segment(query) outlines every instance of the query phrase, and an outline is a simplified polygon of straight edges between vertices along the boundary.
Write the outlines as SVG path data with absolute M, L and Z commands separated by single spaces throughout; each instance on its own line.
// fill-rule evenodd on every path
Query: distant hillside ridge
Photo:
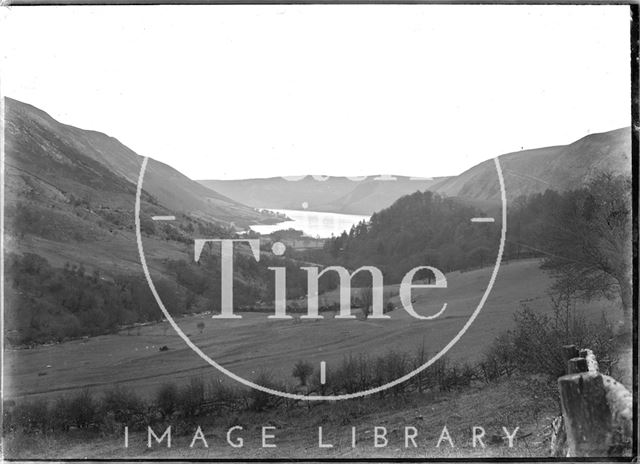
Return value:
M 342 177 L 303 176 L 293 180 L 278 177 L 257 179 L 227 180 L 200 180 L 199 182 L 227 196 L 250 206 L 283 209 L 302 209 L 301 204 L 305 202 L 308 210 L 369 215 L 391 206 L 400 197 L 419 191 L 431 190 L 444 196 L 457 198 L 484 211 L 493 211 L 500 200 L 500 188 L 494 161 L 489 159 L 455 176 L 423 179 L 403 176 L 368 176 L 359 180 Z M 553 189 L 560 192 L 580 187 L 603 171 L 631 175 L 631 131 L 630 126 L 606 132 L 588 135 L 570 144 L 533 149 L 499 155 L 508 200 Z
M 271 177 L 273 178 L 230 180 L 199 180 L 200 183 L 242 203 L 258 208 L 293 209 L 308 209 L 313 211 L 368 215 L 387 207 L 404 195 L 428 189 L 445 178 L 423 178 L 394 175 L 375 175 L 353 178 L 337 176 L 316 176 L 308 175 L 297 178 Z
M 81 129 L 58 122 L 47 113 L 31 105 L 5 96 L 6 161 L 9 168 L 26 169 L 33 175 L 54 183 L 64 190 L 74 191 L 66 187 L 76 184 L 87 196 L 92 190 L 99 195 L 111 191 L 119 185 L 128 192 L 136 186 L 143 157 L 139 155 L 116 139 L 100 132 Z M 269 217 L 260 214 L 252 208 L 230 199 L 190 179 L 171 167 L 150 158 L 144 180 L 144 190 L 154 197 L 159 203 L 176 212 L 200 217 L 206 220 L 228 224 L 232 222 L 242 226 L 269 221 Z M 104 183 L 99 183 L 99 179 L 105 179 Z M 50 177 L 55 173 L 55 180 Z
M 588 135 L 568 145 L 546 147 L 510 153 L 499 156 L 506 187 L 507 199 L 514 199 L 520 196 L 541 193 L 548 189 L 561 192 L 581 187 L 602 172 L 607 171 L 613 174 L 631 174 L 631 128 L 627 127 L 605 132 Z M 479 201 L 500 202 L 500 193 L 494 161 L 490 159 L 479 164 L 456 176 L 445 179 L 432 186 L 432 190 L 447 196 Z

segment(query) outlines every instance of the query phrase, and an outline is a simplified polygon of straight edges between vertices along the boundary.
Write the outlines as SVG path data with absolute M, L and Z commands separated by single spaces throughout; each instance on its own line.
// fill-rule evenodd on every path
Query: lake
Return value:
M 269 209 L 271 211 L 284 214 L 289 217 L 292 221 L 285 221 L 277 224 L 269 225 L 258 225 L 250 226 L 251 230 L 263 234 L 269 234 L 277 230 L 287 229 L 291 228 L 302 231 L 306 235 L 312 237 L 329 238 L 332 234 L 336 236 L 340 235 L 343 231 L 349 231 L 352 226 L 363 220 L 369 220 L 370 216 L 332 213 L 330 212 L 320 212 L 305 210 Z

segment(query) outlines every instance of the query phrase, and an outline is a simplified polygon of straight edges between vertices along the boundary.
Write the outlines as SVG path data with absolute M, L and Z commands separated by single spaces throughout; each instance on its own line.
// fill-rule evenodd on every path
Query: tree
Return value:
M 372 286 L 368 286 L 361 289 L 360 294 L 360 299 L 362 303 L 362 314 L 366 320 L 371 312 L 371 308 L 373 303 L 373 290 Z
M 546 253 L 543 268 L 549 270 L 557 278 L 554 289 L 564 292 L 572 292 L 585 299 L 603 295 L 608 298 L 620 295 L 625 319 L 630 322 L 632 314 L 632 300 L 631 265 L 632 252 L 631 229 L 631 180 L 626 177 L 604 173 L 595 178 L 583 189 L 565 193 L 546 214 L 545 226 L 541 231 L 541 241 Z
M 475 248 L 468 253 L 467 260 L 469 265 L 474 266 L 484 267 L 487 262 L 489 261 L 489 257 L 492 251 L 487 247 L 483 246 L 480 246 Z
M 301 386 L 306 386 L 307 380 L 312 374 L 314 370 L 312 366 L 307 362 L 299 360 L 295 365 L 292 373 L 293 377 L 298 378 Z
M 142 217 L 140 222 L 140 226 L 141 232 L 145 233 L 145 234 L 150 236 L 155 234 L 156 230 L 155 223 L 151 218 L 146 217 Z

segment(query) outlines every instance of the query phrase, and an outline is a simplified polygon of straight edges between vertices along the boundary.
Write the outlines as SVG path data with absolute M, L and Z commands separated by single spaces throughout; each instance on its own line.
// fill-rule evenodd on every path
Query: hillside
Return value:
M 40 343 L 111 331 L 123 324 L 160 319 L 160 314 L 144 282 L 136 242 L 134 211 L 137 178 L 142 158 L 114 139 L 98 132 L 84 130 L 61 124 L 36 107 L 6 98 L 6 109 L 4 199 L 5 211 L 5 333 L 9 344 Z M 193 236 L 233 237 L 231 222 L 241 226 L 273 219 L 190 180 L 169 166 L 150 160 L 141 197 L 141 226 L 146 257 L 151 271 L 174 299 L 173 310 L 179 312 L 193 311 L 205 304 L 204 288 L 195 288 L 194 280 L 176 282 L 176 274 L 182 271 L 183 263 L 192 262 Z M 156 215 L 177 217 L 172 221 L 159 224 L 150 218 Z M 246 288 L 252 288 L 240 271 L 236 276 Z
M 615 174 L 631 174 L 631 137 L 630 128 L 622 128 L 612 131 L 589 135 L 569 145 L 549 147 L 504 154 L 499 157 L 504 177 L 508 199 L 514 199 L 520 196 L 543 192 L 548 189 L 563 191 L 580 187 L 586 183 L 602 171 L 610 171 Z M 433 185 L 432 189 L 444 195 L 477 201 L 498 202 L 500 198 L 499 187 L 493 160 L 487 160 L 454 177 L 444 179 Z
M 56 190 L 48 192 L 57 196 L 72 194 L 79 198 L 84 198 L 111 204 L 132 204 L 142 159 L 143 158 L 114 138 L 99 132 L 81 129 L 60 123 L 39 108 L 5 97 L 6 119 L 6 161 L 8 177 L 12 180 L 25 174 L 30 177 L 24 183 L 36 183 Z M 145 177 L 144 190 L 158 202 L 170 210 L 219 223 L 228 224 L 232 222 L 240 226 L 268 221 L 269 218 L 194 181 L 167 165 L 150 159 Z M 19 187 L 24 182 L 13 183 L 9 186 Z
M 31 105 L 5 97 L 5 242 L 7 251 L 35 253 L 47 259 L 52 266 L 60 268 L 66 263 L 81 264 L 90 272 L 97 270 L 108 276 L 140 272 L 140 263 L 137 255 L 133 211 L 137 181 L 142 157 L 115 139 L 99 132 L 81 129 L 60 123 L 43 111 Z M 149 159 L 142 197 L 142 211 L 147 215 L 176 215 L 179 219 L 172 225 L 164 224 L 148 237 L 145 247 L 149 251 L 150 267 L 162 271 L 162 259 L 186 259 L 185 246 L 187 235 L 217 228 L 228 228 L 231 222 L 238 226 L 272 222 L 274 217 L 256 212 L 253 208 L 243 205 L 197 183 L 165 164 Z
M 226 180 L 201 180 L 200 183 L 242 203 L 259 208 L 302 209 L 301 202 L 307 202 L 309 210 L 353 214 L 372 214 L 390 206 L 400 197 L 419 191 L 430 190 L 445 196 L 457 198 L 464 203 L 492 214 L 500 198 L 499 183 L 493 160 L 489 159 L 456 176 L 427 179 L 419 179 L 400 176 L 389 176 L 396 179 L 389 181 L 377 176 L 370 176 L 358 181 L 343 177 L 330 177 L 325 180 L 316 180 L 316 176 L 307 176 L 291 180 L 279 177 L 260 179 Z M 568 145 L 546 147 L 499 155 L 508 199 L 512 200 L 520 196 L 543 192 L 548 189 L 563 191 L 578 188 L 604 170 L 617 174 L 630 174 L 631 164 L 631 135 L 629 127 L 607 132 L 589 135 Z
M 309 210 L 323 212 L 370 215 L 374 212 L 387 207 L 402 196 L 427 189 L 436 183 L 439 179 L 425 179 L 402 176 L 370 176 L 354 179 L 342 177 L 305 176 L 301 178 L 291 179 L 280 177 L 257 179 L 229 180 L 201 180 L 200 183 L 242 203 L 258 208 L 293 209 L 304 209 L 301 205 L 305 201 Z
M 295 361 L 304 359 L 316 365 L 324 359 L 330 369 L 350 354 L 382 355 L 391 349 L 411 353 L 424 342 L 429 354 L 441 349 L 460 329 L 479 301 L 490 277 L 492 267 L 487 267 L 473 271 L 447 273 L 449 288 L 444 291 L 416 290 L 415 307 L 420 314 L 431 314 L 446 301 L 449 307 L 443 316 L 433 321 L 415 321 L 400 309 L 391 312 L 389 321 L 340 320 L 327 318 L 319 321 L 267 321 L 265 313 L 244 313 L 242 319 L 231 321 L 213 321 L 205 315 L 191 316 L 178 319 L 178 324 L 203 351 L 234 372 L 250 377 L 263 368 L 269 368 L 276 378 L 288 379 Z M 221 374 L 203 362 L 165 323 L 141 327 L 140 334 L 124 332 L 27 350 L 10 350 L 5 355 L 5 370 L 12 380 L 9 397 L 45 396 L 51 398 L 89 386 L 98 391 L 116 384 L 127 386 L 144 395 L 149 395 L 167 379 L 181 384 L 196 374 L 218 379 Z M 523 301 L 541 311 L 552 311 L 546 292 L 553 281 L 539 267 L 538 260 L 524 260 L 503 264 L 491 295 L 475 322 L 448 354 L 454 360 L 476 360 L 499 333 L 512 326 L 514 313 Z M 603 310 L 613 319 L 619 309 L 614 301 L 599 300 L 583 305 L 583 312 L 592 320 L 597 320 Z M 91 362 L 92 358 L 104 360 L 104 352 L 109 354 L 108 362 L 97 369 Z M 46 365 L 51 365 L 46 376 L 38 376 L 38 372 Z M 207 328 L 200 334 L 196 325 L 204 320 Z M 169 352 L 158 352 L 158 346 L 169 346 Z M 387 291 L 397 291 L 397 286 L 388 286 Z

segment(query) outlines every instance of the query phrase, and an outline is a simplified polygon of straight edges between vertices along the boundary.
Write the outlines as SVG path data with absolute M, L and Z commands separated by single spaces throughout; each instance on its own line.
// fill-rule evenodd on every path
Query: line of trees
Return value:
M 631 180 L 627 177 L 602 173 L 580 189 L 560 193 L 552 190 L 516 199 L 508 205 L 507 235 L 503 260 L 531 257 L 543 258 L 543 269 L 548 270 L 556 279 L 554 290 L 572 293 L 586 299 L 595 297 L 620 298 L 628 322 L 631 317 L 632 303 L 631 272 L 632 244 L 631 221 Z M 495 224 L 470 223 L 470 218 L 484 215 L 479 211 L 456 200 L 427 191 L 402 197 L 390 207 L 373 215 L 370 221 L 357 224 L 350 231 L 327 241 L 323 250 L 305 252 L 308 260 L 326 264 L 339 264 L 352 269 L 365 265 L 374 265 L 382 270 L 388 283 L 398 283 L 409 269 L 422 265 L 434 266 L 444 272 L 463 270 L 490 265 L 495 261 L 500 240 L 500 222 L 497 216 Z M 366 272 L 355 280 L 360 287 L 368 285 Z
M 499 241 L 500 224 L 472 224 L 469 218 L 483 215 L 478 209 L 427 191 L 406 196 L 340 236 L 327 241 L 323 249 L 303 252 L 288 252 L 283 258 L 262 254 L 260 262 L 247 255 L 235 253 L 234 302 L 240 307 L 255 307 L 274 300 L 274 274 L 268 266 L 285 266 L 287 270 L 287 296 L 298 300 L 306 295 L 308 274 L 300 269 L 300 260 L 323 265 L 341 265 L 352 270 L 363 265 L 373 265 L 381 269 L 387 283 L 398 283 L 409 269 L 422 265 L 434 266 L 444 272 L 485 266 L 495 262 Z M 595 297 L 620 298 L 628 322 L 631 317 L 631 180 L 624 177 L 601 174 L 581 189 L 560 193 L 551 190 L 514 201 L 509 206 L 508 228 L 504 260 L 535 256 L 543 258 L 543 267 L 556 277 L 554 290 L 589 299 Z M 160 320 L 161 314 L 142 276 L 126 275 L 104 278 L 97 272 L 87 273 L 82 266 L 68 265 L 63 269 L 54 268 L 44 258 L 32 253 L 21 255 L 7 252 L 5 272 L 7 339 L 10 344 L 40 343 L 111 332 L 125 324 Z M 175 314 L 220 310 L 220 264 L 217 255 L 207 254 L 197 263 L 178 260 L 164 262 L 166 278 L 156 280 L 156 284 L 166 306 Z M 186 221 L 174 229 L 151 232 L 169 239 L 177 233 L 183 241 L 192 232 L 207 225 Z M 337 273 L 327 273 L 319 280 L 320 293 L 335 288 L 339 283 Z M 353 286 L 367 288 L 371 285 L 369 273 L 359 273 L 354 279 Z

